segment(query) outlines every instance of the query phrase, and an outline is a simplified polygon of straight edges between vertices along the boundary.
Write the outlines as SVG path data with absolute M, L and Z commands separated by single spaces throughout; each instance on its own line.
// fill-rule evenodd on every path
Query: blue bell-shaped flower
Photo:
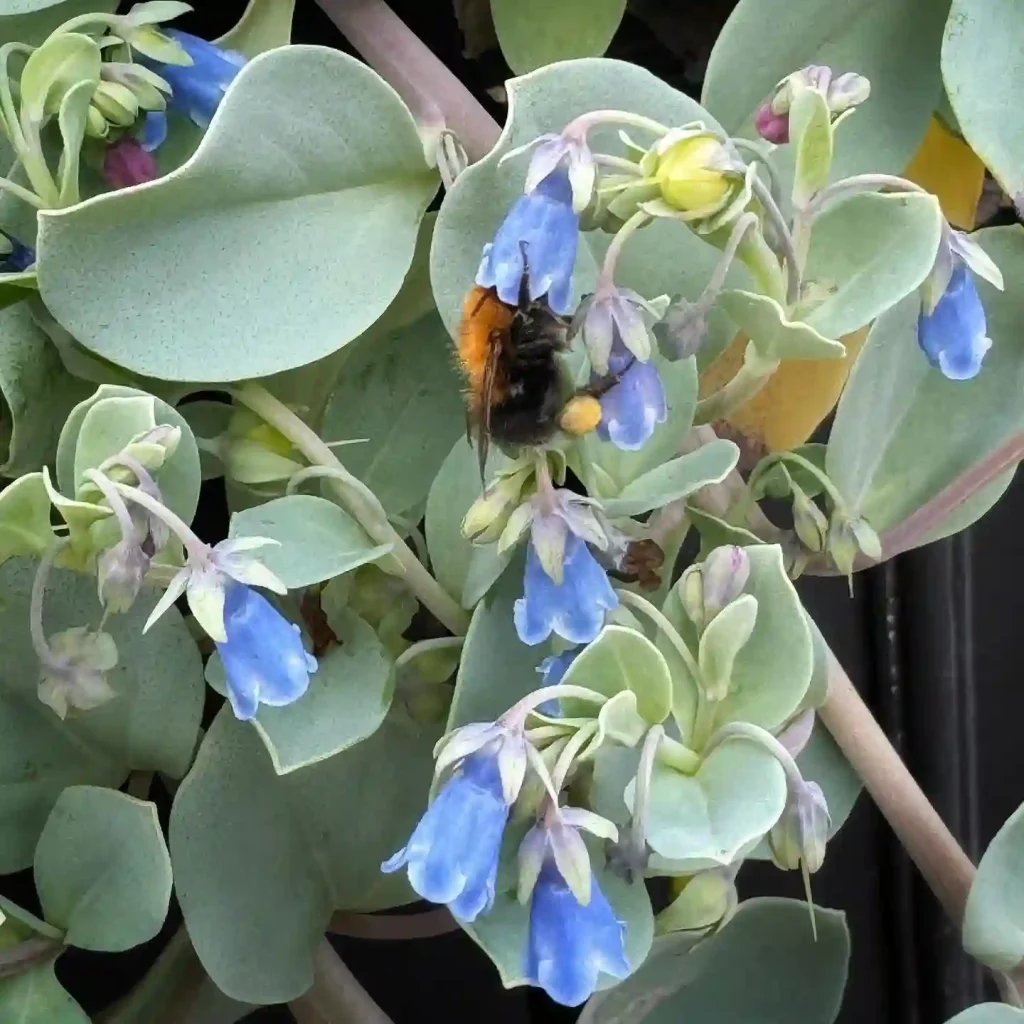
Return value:
M 918 324 L 918 341 L 929 362 L 951 380 L 964 380 L 972 378 L 980 371 L 983 359 L 992 343 L 988 336 L 985 312 L 971 274 L 965 262 L 957 258 L 945 289 L 930 313 L 922 309 Z

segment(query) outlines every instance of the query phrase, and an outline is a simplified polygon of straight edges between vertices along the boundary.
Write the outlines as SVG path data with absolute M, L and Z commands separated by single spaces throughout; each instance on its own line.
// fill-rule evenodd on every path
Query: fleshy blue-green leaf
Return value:
M 270 756 L 254 730 L 236 720 L 226 707 L 211 724 L 193 768 L 177 793 L 171 817 L 170 845 L 176 888 L 192 943 L 211 978 L 230 998 L 253 1003 L 285 1002 L 305 992 L 312 982 L 313 954 L 335 909 L 369 911 L 414 900 L 403 873 L 383 875 L 379 864 L 404 844 L 426 805 L 437 731 L 424 731 L 394 712 L 369 739 L 323 761 L 287 775 L 276 775 Z
M 319 658 L 317 671 L 311 676 L 309 689 L 301 699 L 283 707 L 260 706 L 253 724 L 267 748 L 277 774 L 282 775 L 327 759 L 372 735 L 385 719 L 394 690 L 394 664 L 374 630 L 359 616 L 344 608 L 331 615 L 331 628 L 340 641 Z M 216 652 L 207 662 L 206 675 L 213 688 L 223 694 L 225 685 L 222 662 Z
M 1024 427 L 1024 406 L 1017 400 L 1024 386 L 1024 300 L 1011 283 L 1024 275 L 1024 229 L 1018 226 L 984 229 L 973 236 L 1000 267 L 1010 287 L 1001 293 L 980 279 L 975 280 L 985 307 L 992 346 L 977 377 L 967 381 L 951 381 L 929 365 L 917 344 L 918 299 L 912 295 L 877 320 L 854 367 L 838 407 L 828 446 L 826 470 L 855 515 L 861 515 L 880 533 L 896 525 L 968 469 Z M 981 515 L 984 503 L 973 508 Z
M 918 287 L 933 268 L 943 219 L 935 197 L 918 194 L 862 194 L 851 198 L 827 211 L 815 222 L 808 260 L 807 278 L 835 291 L 819 306 L 806 315 L 806 322 L 827 338 L 838 339 L 869 322 Z
M 716 439 L 692 453 L 678 456 L 647 472 L 628 483 L 618 495 L 604 500 L 603 505 L 608 516 L 634 516 L 662 507 L 670 502 L 687 496 L 710 484 L 721 482 L 735 467 L 739 457 L 739 449 L 732 441 Z
M 288 44 L 291 39 L 295 0 L 249 0 L 243 15 L 234 27 L 216 41 L 222 48 L 236 50 L 251 58 L 267 50 Z
M 460 176 L 446 197 L 438 215 L 431 255 L 431 279 L 438 308 L 449 331 L 454 334 L 466 292 L 472 287 L 483 245 L 491 240 L 504 215 L 522 189 L 528 158 L 524 155 L 499 166 L 501 155 L 545 132 L 561 131 L 575 116 L 598 109 L 621 109 L 651 117 L 673 126 L 700 119 L 715 128 L 714 119 L 694 101 L 675 90 L 645 70 L 623 62 L 595 58 L 561 62 L 508 82 L 509 116 L 496 148 Z M 660 221 L 645 228 L 626 245 L 616 270 L 616 284 L 633 288 L 649 298 L 664 294 L 681 294 L 693 301 L 703 290 L 721 254 L 679 224 Z M 582 237 L 576 264 L 576 295 L 591 291 L 610 236 L 591 231 Z M 615 126 L 594 130 L 587 137 L 594 150 L 620 154 L 624 151 Z M 711 317 L 715 344 L 732 329 L 724 318 Z M 650 136 L 637 131 L 638 140 L 650 141 Z
M 502 573 L 512 555 L 498 556 L 496 545 L 474 546 L 462 533 L 462 520 L 471 505 L 483 490 L 476 451 L 466 438 L 462 436 L 455 444 L 441 466 L 430 488 L 426 504 L 425 537 L 434 575 L 445 590 L 466 607 L 472 607 Z M 493 446 L 489 451 L 484 478 L 489 479 L 510 460 Z M 470 601 L 464 600 L 464 595 L 473 597 Z M 466 595 L 467 588 L 471 588 L 472 594 Z
M 766 360 L 797 359 L 841 359 L 845 353 L 844 344 L 826 337 L 804 321 L 791 319 L 779 303 L 767 295 L 739 289 L 729 289 L 722 293 L 719 302 L 740 330 L 744 331 L 759 354 Z
M 333 49 L 290 45 L 266 52 L 249 63 L 231 86 L 196 154 L 177 171 L 152 183 L 97 197 L 69 209 L 41 214 L 39 241 L 40 292 L 52 313 L 86 348 L 136 372 L 169 380 L 225 381 L 269 375 L 323 358 L 360 334 L 383 312 L 400 287 L 411 260 L 420 218 L 436 187 L 436 174 L 427 168 L 413 119 L 394 91 L 364 64 Z
M 46 921 L 64 930 L 67 944 L 96 951 L 121 952 L 149 940 L 159 932 L 166 916 L 172 888 L 171 865 L 155 805 L 112 790 L 93 786 L 71 786 L 58 799 L 39 838 L 34 861 L 35 880 Z
M 267 537 L 281 543 L 260 549 L 259 559 L 290 588 L 299 588 L 332 578 L 385 555 L 391 548 L 386 545 L 374 545 L 360 525 L 334 502 L 312 495 L 295 494 L 275 499 L 232 515 L 229 534 L 231 538 L 250 537 Z
M 165 504 L 188 523 L 193 519 L 198 503 L 201 475 L 198 446 L 190 426 L 178 411 L 166 402 L 137 389 L 115 385 L 101 385 L 94 394 L 74 407 L 68 415 L 58 441 L 56 458 L 57 486 L 66 497 L 73 497 L 81 486 L 85 469 L 96 468 L 107 458 L 119 453 L 134 436 L 155 425 L 168 425 L 180 428 L 181 438 L 176 449 L 155 474 Z
M 51 524 L 51 503 L 40 473 L 31 473 L 20 477 L 9 484 L 0 493 L 0 564 L 15 556 L 42 555 L 54 540 L 54 535 Z
M 492 911 L 464 929 L 486 952 L 493 962 L 505 987 L 510 988 L 528 983 L 524 971 L 526 946 L 529 926 L 529 909 L 518 902 L 514 894 L 498 893 Z M 626 925 L 625 948 L 627 961 L 635 970 L 644 962 L 653 939 L 653 917 L 649 898 L 642 882 L 627 883 L 609 870 L 595 866 L 594 878 L 616 913 L 616 917 Z M 599 989 L 615 984 L 614 978 L 601 974 L 598 980 Z
M 791 717 L 801 705 L 810 684 L 814 667 L 814 656 L 811 635 L 801 603 L 784 569 L 780 547 L 760 545 L 746 548 L 752 568 L 744 592 L 758 598 L 758 614 L 753 633 L 735 659 L 728 696 L 716 703 L 712 730 L 730 721 L 748 721 L 774 731 Z M 663 638 L 659 638 L 658 646 L 670 664 L 675 682 L 674 713 L 685 741 L 691 734 L 697 706 L 697 695 L 679 656 Z M 664 612 L 684 637 L 691 631 L 676 588 L 667 597 Z
M 542 685 L 537 670 L 541 662 L 550 652 L 545 644 L 529 646 L 519 640 L 513 621 L 513 602 L 522 596 L 523 577 L 522 570 L 523 558 L 517 557 L 497 583 L 475 608 L 467 634 L 459 667 L 447 726 L 449 730 L 468 723 L 493 721 L 521 698 Z
M 1019 202 L 1024 191 L 1024 131 L 1016 121 L 1006 122 L 997 114 L 1007 102 L 1017 103 L 1024 87 L 1024 66 L 1021 62 L 1019 41 L 1024 35 L 1024 9 L 1012 0 L 990 0 L 982 5 L 960 0 L 953 0 L 946 26 L 941 55 L 941 67 L 947 93 L 963 136 L 1008 194 Z
M 649 958 L 634 976 L 615 988 L 590 1000 L 579 1019 L 579 1024 L 761 1024 L 832 1024 L 839 1011 L 847 976 L 849 937 L 842 912 L 815 907 L 817 938 L 813 934 L 806 904 L 795 900 L 760 898 L 742 902 L 734 918 L 715 936 L 694 946 L 691 935 L 670 935 L 655 939 Z
M 950 1019 L 946 1024 L 1021 1024 L 1024 1020 L 1024 1012 L 1002 1003 L 986 1003 L 974 1006 Z
M 667 766 L 656 765 L 652 775 L 647 814 L 647 838 L 653 852 L 671 862 L 674 869 L 681 873 L 729 864 L 748 853 L 778 820 L 786 802 L 786 782 L 784 773 L 775 756 L 756 743 L 733 740 L 725 742 L 711 753 L 694 776 L 688 775 Z M 627 790 L 627 804 L 632 805 L 632 795 Z
M 90 1019 L 75 1000 L 63 988 L 54 975 L 53 961 L 36 965 L 24 972 L 0 979 L 0 1019 L 21 1024 L 90 1024 Z
M 982 963 L 997 970 L 1010 971 L 1024 960 L 1024 895 L 1020 883 L 1024 866 L 1024 805 L 1014 812 L 998 832 L 983 856 L 969 894 L 962 927 L 964 949 Z
M 616 32 L 625 10 L 625 0 L 562 0 L 555 4 L 540 0 L 491 0 L 491 10 L 500 47 L 508 64 L 516 74 L 524 74 L 548 64 L 573 58 L 599 56 L 604 53 Z
M 376 326 L 353 346 L 342 368 L 340 379 L 326 410 L 321 433 L 328 440 L 366 438 L 367 443 L 344 448 L 342 454 L 346 467 L 373 490 L 389 513 L 403 514 L 426 500 L 433 481 L 453 444 L 467 430 L 461 391 L 462 385 L 455 367 L 450 339 L 433 303 L 429 288 L 425 242 L 424 259 L 415 261 L 396 304 L 406 295 L 408 321 L 381 333 Z
M 143 636 L 141 630 L 157 598 L 145 591 L 128 613 L 112 617 L 105 627 L 117 643 L 119 662 L 106 678 L 118 696 L 101 707 L 63 722 L 37 698 L 38 662 L 28 634 L 28 606 L 35 564 L 19 557 L 0 567 L 0 636 L 4 637 L 4 656 L 0 674 L 0 873 L 9 873 L 30 865 L 37 838 L 57 797 L 68 785 L 87 784 L 117 787 L 132 769 L 161 771 L 177 779 L 186 772 L 197 740 L 204 694 L 201 662 L 195 643 L 179 613 L 173 607 Z M 44 629 L 48 636 L 73 626 L 99 621 L 94 578 L 58 570 L 52 573 L 44 602 Z
M 36 469 L 52 460 L 62 420 L 87 391 L 84 386 L 69 375 L 44 331 L 36 324 L 28 303 L 21 302 L 0 310 L 0 475 L 13 476 Z
M 83 14 L 101 12 L 111 12 L 117 8 L 116 0 L 6 0 L 3 10 L 0 14 L 0 44 L 11 42 L 21 42 L 36 45 L 41 42 L 55 29 L 68 20 Z M 5 164 L 4 173 L 9 165 Z
M 806 0 L 798 5 L 786 0 L 740 0 L 715 43 L 705 77 L 702 101 L 729 132 L 753 137 L 753 116 L 782 78 L 810 64 L 830 65 L 836 73 L 856 70 L 871 82 L 871 98 L 837 129 L 833 178 L 868 172 L 902 173 L 923 139 L 940 94 L 939 53 L 948 4 L 939 0 L 855 0 L 839 5 L 827 0 Z M 792 157 L 783 147 L 775 155 L 791 174 Z
M 569 667 L 562 680 L 566 685 L 583 686 L 612 697 L 624 690 L 631 690 L 636 696 L 638 713 L 650 723 L 655 725 L 665 720 L 671 711 L 672 699 L 672 683 L 668 665 L 660 652 L 641 632 L 621 626 L 609 625 L 582 652 Z M 568 718 L 573 716 L 570 705 L 577 706 L 570 700 L 565 706 Z M 595 705 L 587 703 L 583 713 L 593 714 Z

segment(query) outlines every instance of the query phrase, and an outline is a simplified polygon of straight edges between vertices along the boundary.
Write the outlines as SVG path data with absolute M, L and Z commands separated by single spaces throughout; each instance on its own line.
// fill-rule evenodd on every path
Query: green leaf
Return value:
M 64 990 L 54 975 L 54 962 L 36 965 L 25 972 L 0 979 L 0 1019 L 21 1024 L 90 1024 L 90 1019 L 75 1000 Z
M 825 97 L 817 90 L 803 89 L 794 96 L 789 114 L 789 129 L 795 161 L 792 198 L 794 206 L 799 209 L 803 208 L 811 198 L 827 184 L 833 157 L 833 132 L 830 113 Z
M 505 129 L 494 149 L 460 176 L 446 196 L 438 216 L 431 253 L 431 278 L 438 309 L 450 333 L 455 335 L 464 297 L 473 284 L 483 245 L 490 242 L 506 212 L 521 192 L 528 158 L 524 155 L 499 166 L 500 156 L 546 132 L 560 132 L 577 115 L 598 109 L 624 109 L 675 126 L 700 119 L 716 130 L 716 120 L 690 98 L 678 92 L 648 72 L 628 63 L 598 58 L 561 62 L 508 82 L 509 111 Z M 629 240 L 616 269 L 616 284 L 634 289 L 650 299 L 663 293 L 695 300 L 703 290 L 721 253 L 677 224 L 660 219 Z M 611 237 L 595 230 L 581 236 L 575 275 L 576 297 L 594 290 L 599 266 Z M 588 133 L 588 142 L 597 152 L 624 153 L 615 126 L 605 126 Z M 728 333 L 729 327 L 722 318 L 712 318 L 717 339 Z
M 513 604 L 522 594 L 524 560 L 521 553 L 474 610 L 463 649 L 447 725 L 448 730 L 470 723 L 493 721 L 517 701 L 540 686 L 538 667 L 549 652 L 546 645 L 528 646 L 519 640 L 513 621 Z
M 720 694 L 727 693 L 737 655 L 750 638 L 757 619 L 758 609 L 757 598 L 745 593 L 720 611 L 707 627 L 701 638 L 699 646 L 699 664 L 701 677 L 709 692 Z
M 436 187 L 436 175 L 427 168 L 414 120 L 395 92 L 364 64 L 335 50 L 289 45 L 258 56 L 245 67 L 229 89 L 199 149 L 185 165 L 157 182 L 104 195 L 69 209 L 41 214 L 38 245 L 41 295 L 56 319 L 90 351 L 136 372 L 168 380 L 229 381 L 275 373 L 320 359 L 359 335 L 383 312 L 398 290 L 411 260 L 420 218 Z M 124 303 L 125 294 L 145 295 L 145 302 Z M 97 266 L 116 267 L 118 273 L 96 274 Z M 241 170 L 236 155 L 247 154 Z
M 391 550 L 389 545 L 375 546 L 360 525 L 335 503 L 316 496 L 295 494 L 271 500 L 232 515 L 229 533 L 230 538 L 266 537 L 281 543 L 261 549 L 260 560 L 292 590 L 326 580 L 378 559 Z
M 52 36 L 30 54 L 22 72 L 19 85 L 22 98 L 21 118 L 23 127 L 35 124 L 34 130 L 37 134 L 45 116 L 57 113 L 64 98 L 81 82 L 99 82 L 102 54 L 96 41 L 89 36 L 74 31 Z
M 179 779 L 187 770 L 197 739 L 204 696 L 201 659 L 181 615 L 172 607 L 143 637 L 142 627 L 156 602 L 156 595 L 144 591 L 127 613 L 111 618 L 105 628 L 116 641 L 120 661 L 107 677 L 118 697 L 101 707 L 63 722 L 37 699 L 38 663 L 28 632 L 29 599 L 35 564 L 19 557 L 0 567 L 0 636 L 5 637 L 3 666 L 0 670 L 0 874 L 20 870 L 31 863 L 36 840 L 56 799 L 68 785 L 89 784 L 118 787 L 130 770 L 160 771 Z M 49 635 L 99 618 L 94 578 L 58 570 L 51 574 L 43 609 L 45 633 Z
M 1 16 L 5 20 L 0 20 L 0 27 L 7 28 L 6 17 L 25 15 L 62 4 L 65 0 L 5 0 L 4 9 Z M 75 15 L 67 13 L 66 8 L 72 8 L 74 4 L 68 3 L 66 7 L 61 7 L 62 21 Z M 100 11 L 103 7 L 102 2 L 93 2 L 88 10 Z
M 977 378 L 953 382 L 929 365 L 917 344 L 918 299 L 912 295 L 876 321 L 855 365 L 837 409 L 826 456 L 826 471 L 848 504 L 851 515 L 864 517 L 879 534 L 899 523 L 972 466 L 1024 428 L 1024 407 L 1017 399 L 1024 387 L 1024 338 L 1019 327 L 1024 318 L 1024 297 L 1018 288 L 1000 293 L 982 280 L 975 279 L 985 307 L 992 347 Z M 973 235 L 1012 282 L 1024 273 L 1024 228 L 1015 226 L 985 229 Z
M 786 0 L 740 0 L 716 41 L 705 76 L 702 101 L 730 133 L 754 138 L 753 119 L 757 109 L 782 78 L 810 64 L 829 65 L 837 72 L 854 70 L 871 80 L 871 98 L 837 129 L 833 178 L 868 172 L 901 173 L 921 143 L 942 88 L 937 64 L 948 4 L 931 0 L 854 0 L 841 6 L 829 0 L 806 0 L 798 6 Z M 791 174 L 793 155 L 783 146 L 772 155 Z
M 1024 804 L 1006 821 L 983 855 L 969 893 L 962 927 L 964 948 L 971 956 L 995 970 L 1011 971 L 1024 960 L 1024 894 L 1020 882 L 1024 868 Z
M 745 332 L 760 356 L 767 360 L 796 359 L 841 359 L 845 354 L 845 346 L 840 342 L 827 338 L 812 326 L 799 320 L 790 320 L 779 303 L 767 295 L 736 289 L 721 292 L 719 303 L 741 331 Z
M 815 221 L 808 261 L 808 278 L 833 290 L 826 301 L 805 315 L 806 322 L 825 337 L 838 339 L 864 325 L 919 287 L 933 268 L 944 220 L 936 198 L 919 194 L 861 194 L 831 208 Z
M 194 947 L 211 978 L 231 999 L 260 1004 L 287 1001 L 304 993 L 313 981 L 313 954 L 335 909 L 370 911 L 414 900 L 403 873 L 382 875 L 379 864 L 404 844 L 426 805 L 437 731 L 424 731 L 393 713 L 370 738 L 331 758 L 279 777 L 260 738 L 225 707 L 212 723 L 190 774 L 179 788 L 171 814 L 170 845 L 176 889 Z
M 700 561 L 716 547 L 730 544 L 744 546 L 760 543 L 756 535 L 745 529 L 720 519 L 691 505 L 686 513 L 701 537 Z
M 491 910 L 465 929 L 490 958 L 497 969 L 503 985 L 507 988 L 528 984 L 524 970 L 529 924 L 529 907 L 520 904 L 513 893 L 499 893 Z M 606 868 L 598 868 L 595 863 L 593 877 L 610 903 L 617 918 L 625 924 L 625 950 L 627 961 L 635 971 L 644 961 L 653 941 L 653 917 L 649 898 L 641 880 L 630 885 Z M 610 977 L 601 973 L 598 980 L 599 990 L 617 983 Z
M 946 1024 L 1021 1024 L 1024 1020 L 1024 1011 L 1019 1010 L 1002 1003 L 987 1003 L 974 1006 L 950 1019 Z
M 962 134 L 1008 195 L 1019 202 L 1024 189 L 1024 130 L 1019 123 L 1004 123 L 996 113 L 1005 102 L 1018 102 L 1024 86 L 1024 67 L 1021 63 L 1019 41 L 1024 35 L 1024 10 L 1013 0 L 994 0 L 982 5 L 953 0 L 950 10 L 941 51 L 941 67 L 947 93 Z
M 34 470 L 52 460 L 61 423 L 73 405 L 83 397 L 86 389 L 68 374 L 47 336 L 34 320 L 29 305 L 23 301 L 0 311 L 0 475 L 11 476 Z
M 38 290 L 36 273 L 33 269 L 20 272 L 0 275 L 0 310 L 21 301 Z
M 465 436 L 455 443 L 434 479 L 427 497 L 425 521 L 425 538 L 433 572 L 441 585 L 456 601 L 463 601 L 464 596 L 474 600 L 464 602 L 464 607 L 473 607 L 501 574 L 511 555 L 504 558 L 498 557 L 495 545 L 476 546 L 462 534 L 462 521 L 471 505 L 483 490 L 476 451 Z M 509 458 L 492 446 L 485 468 L 485 479 L 490 479 L 494 473 L 508 465 Z
M 514 72 L 521 75 L 548 64 L 573 58 L 600 56 L 608 47 L 622 19 L 625 9 L 625 0 L 563 0 L 555 5 L 542 0 L 491 0 L 491 10 L 498 39 L 504 57 Z
M 394 664 L 373 628 L 357 615 L 344 608 L 331 615 L 330 625 L 340 642 L 319 658 L 317 671 L 311 676 L 309 689 L 301 699 L 283 707 L 260 706 L 253 724 L 266 746 L 277 774 L 282 775 L 329 758 L 371 736 L 383 722 L 391 703 L 394 689 Z M 206 664 L 207 677 L 214 689 L 221 693 L 225 692 L 223 664 L 215 653 Z
M 651 724 L 661 723 L 669 716 L 672 704 L 672 680 L 667 662 L 654 644 L 636 630 L 616 625 L 609 625 L 604 627 L 596 639 L 583 650 L 570 666 L 561 681 L 567 685 L 583 686 L 611 697 L 624 690 L 632 691 L 636 695 L 638 713 Z M 572 707 L 578 706 L 576 701 L 566 701 L 566 717 L 573 717 Z M 592 715 L 595 709 L 593 704 L 583 704 L 580 713 Z
M 744 592 L 757 598 L 758 616 L 751 636 L 734 661 L 728 695 L 716 702 L 711 732 L 730 721 L 748 721 L 774 733 L 801 707 L 811 681 L 814 669 L 814 653 L 811 634 L 803 608 L 783 565 L 779 546 L 758 545 L 746 548 L 751 564 L 750 576 Z M 697 707 L 696 686 L 682 683 L 689 677 L 679 657 L 662 636 L 657 645 L 669 662 L 676 685 L 674 695 L 674 713 L 685 743 L 691 732 Z M 693 628 L 682 608 L 677 585 L 669 595 L 663 611 L 685 638 L 693 633 Z
M 655 939 L 650 956 L 634 976 L 613 989 L 590 1000 L 579 1018 L 579 1024 L 737 1024 L 832 1024 L 838 1014 L 847 977 L 849 938 L 843 913 L 818 907 L 814 909 L 818 937 L 813 934 L 806 904 L 800 901 L 772 898 L 744 900 L 733 919 L 718 934 L 695 945 L 691 935 L 670 935 Z
M 704 760 L 696 774 L 691 776 L 657 763 L 651 778 L 648 809 L 647 840 L 654 853 L 670 861 L 674 872 L 685 873 L 730 863 L 747 855 L 776 822 L 784 809 L 787 791 L 785 775 L 775 756 L 758 744 L 745 740 L 728 740 L 718 747 Z M 632 806 L 632 794 L 627 791 L 627 803 Z
M 925 534 L 919 547 L 961 532 L 982 518 L 1000 499 L 1008 489 L 1014 478 L 1017 466 L 1014 466 L 975 493 L 969 498 L 954 509 L 950 515 L 931 531 Z
M 687 496 L 710 484 L 721 482 L 736 466 L 739 456 L 739 449 L 732 441 L 717 439 L 688 454 L 679 456 L 645 473 L 626 485 L 616 497 L 605 499 L 602 503 L 608 516 L 634 516 L 662 507 L 670 502 Z
M 611 443 L 602 441 L 595 432 L 587 435 L 578 442 L 582 455 L 580 470 L 588 484 L 588 491 L 593 497 L 614 498 L 627 486 L 678 455 L 681 442 L 691 427 L 697 400 L 698 386 L 696 364 L 693 358 L 671 362 L 657 353 L 652 357 L 661 378 L 666 397 L 667 413 L 666 421 L 656 426 L 650 439 L 638 451 L 624 451 Z
M 368 442 L 344 449 L 345 467 L 370 486 L 389 513 L 402 514 L 424 502 L 436 476 L 456 440 L 466 433 L 466 421 L 460 382 L 454 366 L 450 339 L 431 299 L 429 309 L 421 316 L 382 335 L 374 330 L 353 346 L 324 416 L 321 434 L 331 440 L 366 438 Z M 419 270 L 428 299 L 427 269 L 425 263 Z
M 30 473 L 16 479 L 0 492 L 0 564 L 13 557 L 21 555 L 40 555 L 47 550 L 54 538 L 50 518 L 51 506 L 41 473 Z
M 155 474 L 166 505 L 187 522 L 191 522 L 198 504 L 201 476 L 198 447 L 191 427 L 178 411 L 161 399 L 131 387 L 103 384 L 92 395 L 74 407 L 67 416 L 57 444 L 56 462 L 57 484 L 63 494 L 70 497 L 78 492 L 85 468 L 96 468 L 107 458 L 120 452 L 135 435 L 155 425 L 177 426 L 181 431 L 181 439 L 176 450 Z
M 171 866 L 155 804 L 108 789 L 91 786 L 71 786 L 60 795 L 39 838 L 34 860 L 35 883 L 47 922 L 64 929 L 67 944 L 90 950 L 116 952 L 127 950 L 153 938 L 160 930 L 166 916 L 172 888 Z
M 241 52 L 250 59 L 267 50 L 288 44 L 291 39 L 295 0 L 249 0 L 241 19 L 234 27 L 215 41 L 220 47 Z

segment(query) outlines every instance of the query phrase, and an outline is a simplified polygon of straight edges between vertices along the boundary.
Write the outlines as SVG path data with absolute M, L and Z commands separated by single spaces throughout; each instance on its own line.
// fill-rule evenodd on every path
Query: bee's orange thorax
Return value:
M 508 330 L 512 322 L 514 311 L 499 300 L 493 290 L 475 286 L 468 293 L 464 301 L 458 344 L 458 355 L 464 373 L 467 379 L 471 396 L 475 403 L 480 402 L 488 356 L 493 344 L 494 332 Z M 500 398 L 504 390 L 505 383 L 500 372 L 492 390 L 492 398 Z

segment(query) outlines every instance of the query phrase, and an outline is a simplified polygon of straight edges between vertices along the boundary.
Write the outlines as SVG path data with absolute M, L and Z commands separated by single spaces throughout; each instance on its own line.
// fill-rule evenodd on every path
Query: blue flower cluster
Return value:
M 479 749 L 462 760 L 420 820 L 406 846 L 381 866 L 385 873 L 406 867 L 410 885 L 422 898 L 447 905 L 456 919 L 470 924 L 493 906 L 502 844 L 509 813 L 494 746 Z M 524 958 L 524 972 L 529 981 L 545 990 L 554 1000 L 568 1006 L 579 1006 L 594 992 L 601 972 L 622 979 L 630 970 L 624 949 L 624 926 L 617 918 L 595 878 L 591 877 L 589 899 L 582 903 L 572 891 L 549 850 L 544 858 L 531 898 L 529 931 Z

